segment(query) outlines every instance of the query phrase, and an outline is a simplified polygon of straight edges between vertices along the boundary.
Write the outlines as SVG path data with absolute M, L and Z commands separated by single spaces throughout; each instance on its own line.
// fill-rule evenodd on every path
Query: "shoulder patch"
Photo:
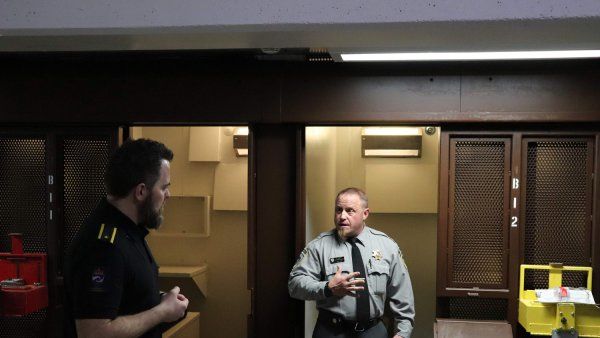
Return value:
M 296 269 L 298 266 L 308 254 L 308 248 L 305 247 L 301 253 L 300 254 L 296 262 L 293 267 L 293 269 Z
M 399 259 L 405 270 L 408 270 L 404 257 L 401 251 L 399 249 Z
M 117 231 L 117 227 L 113 225 L 108 225 L 104 223 L 102 223 L 99 228 L 97 239 L 101 241 L 106 242 L 113 244 L 114 244 L 116 237 Z

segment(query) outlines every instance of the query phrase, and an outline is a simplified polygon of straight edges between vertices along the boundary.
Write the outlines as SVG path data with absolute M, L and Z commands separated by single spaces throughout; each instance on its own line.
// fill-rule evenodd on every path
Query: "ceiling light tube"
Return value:
M 555 59 L 600 58 L 600 50 L 559 50 L 557 51 L 507 51 L 485 52 L 413 52 L 391 53 L 340 53 L 341 60 L 345 62 L 378 61 L 466 61 L 489 60 L 530 60 Z

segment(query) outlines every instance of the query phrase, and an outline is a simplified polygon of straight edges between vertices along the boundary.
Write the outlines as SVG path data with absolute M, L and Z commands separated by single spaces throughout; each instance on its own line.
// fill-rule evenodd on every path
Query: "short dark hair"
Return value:
M 136 140 L 127 140 L 114 152 L 109 162 L 105 176 L 105 183 L 108 194 L 117 197 L 125 197 L 137 184 L 144 183 L 150 187 L 154 186 L 160 176 L 161 160 L 173 161 L 173 152 L 160 142 L 148 139 L 138 139 Z
M 362 189 L 354 187 L 349 187 L 340 191 L 337 195 L 335 200 L 336 204 L 341 196 L 347 194 L 354 194 L 358 195 L 361 201 L 362 208 L 366 209 L 367 207 L 368 209 L 368 198 L 366 194 Z

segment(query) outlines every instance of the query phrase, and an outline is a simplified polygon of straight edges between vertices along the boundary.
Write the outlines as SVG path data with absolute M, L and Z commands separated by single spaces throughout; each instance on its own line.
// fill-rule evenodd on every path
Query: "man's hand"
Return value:
M 76 327 L 78 337 L 85 338 L 101 338 L 108 337 L 115 338 L 138 337 L 162 322 L 172 322 L 180 318 L 185 314 L 189 301 L 185 296 L 179 293 L 180 291 L 179 287 L 175 287 L 170 291 L 162 295 L 161 303 L 149 310 L 139 313 L 130 315 L 120 316 L 113 320 L 107 319 L 76 319 Z
M 392 338 L 405 338 L 399 335 L 396 335 Z
M 353 291 L 363 290 L 365 281 L 364 279 L 355 279 L 356 275 L 357 276 L 361 274 L 358 272 L 353 272 L 347 275 L 342 275 L 341 267 L 338 264 L 336 273 L 334 277 L 329 281 L 328 286 L 334 295 L 342 297 L 348 295 L 354 297 L 358 296 Z
M 162 296 L 162 300 L 158 307 L 160 308 L 163 315 L 163 322 L 172 322 L 184 316 L 186 310 L 189 303 L 189 301 L 184 295 L 179 293 L 180 289 L 177 285 L 174 288 Z

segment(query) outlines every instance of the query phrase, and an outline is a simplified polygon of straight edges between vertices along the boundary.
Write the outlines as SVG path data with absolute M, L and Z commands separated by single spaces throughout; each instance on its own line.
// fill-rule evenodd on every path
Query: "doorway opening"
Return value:
M 129 129 L 132 139 L 147 138 L 162 142 L 174 152 L 174 158 L 171 164 L 171 196 L 165 205 L 163 225 L 146 238 L 160 268 L 160 289 L 166 291 L 177 285 L 190 301 L 188 312 L 199 312 L 199 336 L 211 338 L 247 336 L 247 318 L 250 313 L 250 295 L 247 288 L 248 260 L 248 214 L 247 210 L 248 182 L 248 128 L 232 126 L 189 127 L 172 127 L 144 126 Z
M 416 126 L 406 127 L 357 127 L 307 127 L 305 148 L 306 190 L 306 243 L 311 242 L 319 233 L 333 229 L 334 201 L 337 192 L 347 187 L 362 188 L 368 195 L 371 213 L 366 222 L 368 226 L 384 232 L 398 243 L 401 249 L 411 277 L 415 299 L 417 319 L 412 338 L 432 338 L 436 309 L 436 267 L 438 204 L 438 184 L 440 137 L 440 128 Z M 420 154 L 404 152 L 391 146 L 394 141 L 368 142 L 369 128 L 376 133 L 392 129 L 411 129 L 420 136 Z M 305 337 L 311 337 L 317 315 L 315 302 L 305 302 Z M 367 152 L 367 148 L 387 148 L 382 152 Z

